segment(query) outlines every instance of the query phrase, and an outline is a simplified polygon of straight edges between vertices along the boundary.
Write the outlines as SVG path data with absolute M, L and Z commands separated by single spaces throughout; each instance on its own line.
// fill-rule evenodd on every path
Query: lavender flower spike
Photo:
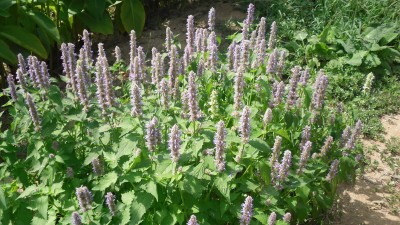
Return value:
M 246 105 L 243 109 L 239 124 L 239 130 L 241 138 L 244 144 L 248 143 L 249 142 L 250 134 L 250 108 L 247 106 Z
M 271 108 L 267 108 L 267 109 L 263 117 L 263 125 L 265 128 L 268 124 L 269 123 L 272 121 L 272 116 L 273 116 Z
M 254 18 L 254 14 L 255 8 L 254 4 L 250 3 L 247 10 L 247 16 L 246 20 L 245 20 L 248 25 L 250 26 L 253 22 Z
M 275 225 L 276 221 L 276 218 L 277 216 L 275 212 L 272 212 L 269 217 L 268 221 L 268 225 Z
M 16 72 L 16 77 L 20 85 L 21 90 L 22 88 L 23 93 L 26 93 L 27 91 L 27 84 L 25 78 L 25 76 L 21 68 L 18 68 Z
M 270 50 L 274 49 L 276 44 L 277 28 L 276 22 L 274 21 L 271 26 L 270 37 L 269 36 L 268 49 Z
M 221 172 L 225 170 L 225 161 L 224 157 L 225 145 L 226 131 L 224 122 L 221 120 L 216 124 L 217 131 L 214 138 L 215 150 L 215 161 L 217 169 Z
M 110 211 L 112 216 L 115 216 L 117 211 L 115 201 L 115 195 L 114 195 L 110 192 L 108 192 L 105 197 L 106 201 L 105 199 L 106 204 Z
M 119 46 L 116 46 L 114 50 L 114 52 L 117 64 L 119 62 L 123 62 L 122 58 L 121 49 L 120 50 Z
M 104 170 L 101 160 L 98 158 L 96 158 L 92 160 L 92 167 L 93 171 L 96 176 L 100 176 L 102 175 Z
M 286 212 L 288 213 L 285 213 L 282 219 L 284 222 L 289 223 L 291 222 L 291 217 L 292 217 L 290 212 Z
M 170 108 L 169 107 L 169 91 L 168 80 L 167 82 L 166 78 L 163 78 L 160 83 L 158 92 L 160 93 L 161 97 L 160 102 L 162 106 L 166 109 Z
M 189 76 L 188 98 L 188 102 L 190 115 L 190 121 L 194 121 L 200 118 L 201 115 L 198 103 L 197 94 L 197 86 L 195 82 L 196 74 L 192 71 L 190 71 Z
M 243 101 L 242 96 L 243 98 L 244 84 L 244 67 L 242 66 L 240 66 L 236 72 L 234 90 L 234 109 L 233 116 L 235 116 L 235 117 L 239 115 L 239 111 L 242 107 Z
M 131 84 L 131 88 L 130 95 L 132 108 L 131 111 L 131 115 L 135 117 L 139 117 L 143 114 L 142 109 L 142 104 L 143 106 L 142 100 L 142 96 L 140 87 L 138 83 L 133 81 Z
M 329 182 L 331 182 L 334 178 L 336 175 L 338 171 L 339 161 L 340 160 L 336 159 L 331 163 L 330 169 L 325 179 Z
M 269 73 L 276 73 L 277 71 L 278 55 L 279 53 L 278 49 L 275 48 L 273 52 L 270 54 L 267 65 L 266 72 Z
M 85 212 L 91 209 L 92 207 L 93 196 L 92 195 L 88 188 L 86 186 L 82 186 L 78 188 L 76 188 L 76 194 L 79 204 L 80 207 L 83 212 Z
M 194 26 L 194 17 L 191 15 L 189 15 L 187 21 L 187 25 L 186 42 L 187 47 L 188 45 L 189 56 L 191 56 L 193 54 L 194 42 L 195 29 Z
M 303 147 L 308 140 L 309 142 L 311 135 L 311 127 L 307 125 L 307 126 L 304 127 L 302 133 L 302 137 L 301 142 L 299 147 L 301 148 L 299 149 L 303 149 Z
M 24 58 L 22 54 L 19 53 L 17 56 L 18 60 L 18 68 L 22 70 L 22 73 L 26 73 L 27 71 L 27 66 Z
M 88 111 L 89 103 L 87 95 L 87 83 L 85 83 L 84 73 L 83 70 L 82 65 L 80 60 L 79 59 L 76 69 L 76 76 L 78 92 L 78 95 L 80 102 L 83 106 L 84 111 L 86 112 Z
M 289 173 L 289 171 L 291 164 L 292 156 L 291 151 L 287 150 L 284 153 L 284 155 L 281 163 L 279 164 L 277 178 L 280 183 L 282 183 L 287 177 Z M 277 188 L 282 188 L 282 186 L 280 185 L 276 185 Z
M 319 73 L 319 74 L 314 84 L 314 90 L 312 102 L 311 106 L 313 110 L 319 110 L 322 108 L 324 101 L 325 93 L 327 88 L 328 82 L 328 78 L 321 69 Z
M 188 222 L 187 221 L 187 225 L 199 225 L 199 222 L 198 224 L 197 219 L 195 215 L 191 215 L 191 216 Z
M 212 92 L 210 97 L 210 101 L 208 102 L 209 106 L 208 112 L 209 111 L 211 115 L 211 118 L 215 118 L 218 114 L 219 109 L 218 102 L 218 94 L 217 90 L 214 89 Z
M 177 125 L 175 124 L 171 129 L 169 137 L 169 141 L 168 143 L 171 156 L 173 162 L 178 162 L 180 155 L 179 149 L 180 149 L 181 138 L 180 137 L 181 133 Z
M 297 172 L 299 174 L 301 174 L 303 171 L 304 167 L 305 167 L 310 156 L 310 152 L 312 147 L 312 142 L 308 141 L 307 141 L 302 148 L 302 150 L 299 164 L 299 168 Z
M 76 212 L 73 212 L 71 217 L 72 223 L 74 225 L 83 225 L 81 217 L 78 212 L 74 211 Z
M 37 132 L 41 130 L 40 120 L 38 114 L 36 106 L 33 101 L 31 96 L 28 92 L 25 97 L 26 97 L 26 102 L 29 108 L 29 112 L 32 120 L 34 124 L 35 130 Z
M 240 225 L 249 225 L 251 221 L 251 219 L 253 215 L 253 198 L 250 196 L 248 196 L 245 200 L 245 201 L 242 205 L 241 215 L 240 220 Z
M 7 77 L 7 81 L 9 85 L 10 90 L 10 94 L 13 100 L 13 101 L 17 101 L 17 97 L 16 88 L 12 74 L 9 74 Z
M 214 31 L 215 23 L 215 9 L 213 7 L 209 10 L 208 19 L 208 28 L 210 31 Z
M 168 26 L 166 29 L 166 38 L 165 43 L 166 51 L 169 53 L 171 50 L 171 46 L 173 43 L 173 34 L 170 28 Z
M 102 63 L 98 60 L 96 63 L 96 80 L 95 80 L 97 88 L 96 92 L 98 100 L 98 103 L 101 109 L 103 115 L 107 114 L 106 113 L 106 107 L 105 92 L 105 88 L 103 82 L 103 70 L 101 64 Z
M 155 151 L 156 147 L 161 141 L 161 133 L 157 126 L 158 126 L 158 121 L 156 117 L 153 117 L 153 118 L 150 122 L 146 124 L 146 136 L 145 136 L 147 148 L 151 152 Z
M 274 164 L 279 157 L 281 148 L 282 138 L 283 137 L 277 136 L 276 136 L 273 148 L 272 149 L 272 155 L 270 159 L 270 160 L 271 165 L 275 165 Z
M 130 54 L 130 64 L 133 64 L 134 59 L 136 56 L 136 49 L 137 51 L 136 42 L 136 32 L 133 30 L 131 30 L 130 35 L 130 51 L 129 56 Z

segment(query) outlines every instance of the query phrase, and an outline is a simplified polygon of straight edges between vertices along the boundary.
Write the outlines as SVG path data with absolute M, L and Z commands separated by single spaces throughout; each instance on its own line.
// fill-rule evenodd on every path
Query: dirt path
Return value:
M 396 138 L 400 138 L 400 114 L 393 116 L 386 116 L 382 118 L 382 122 L 385 129 L 384 142 L 368 140 L 363 140 L 365 148 L 366 161 L 371 163 L 367 167 L 363 175 L 358 176 L 354 185 L 345 185 L 341 187 L 341 192 L 339 205 L 341 209 L 341 214 L 334 223 L 336 225 L 342 224 L 351 225 L 362 225 L 366 224 L 377 225 L 400 225 L 400 219 L 398 210 L 397 215 L 391 211 L 400 209 L 399 200 L 400 187 L 399 172 L 399 164 L 400 160 L 399 149 L 397 149 L 397 155 L 392 155 L 387 149 L 387 142 Z M 388 200 L 392 198 L 392 203 Z M 395 147 L 400 148 L 397 144 Z

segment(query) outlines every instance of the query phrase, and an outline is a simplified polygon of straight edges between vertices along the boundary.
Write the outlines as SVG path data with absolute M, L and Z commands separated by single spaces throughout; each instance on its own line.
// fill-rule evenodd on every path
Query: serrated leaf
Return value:
M 121 223 L 119 224 L 123 225 L 127 224 L 130 220 L 130 207 L 127 207 L 122 211 L 121 216 Z
M 144 185 L 142 187 L 143 190 L 152 195 L 153 195 L 153 196 L 156 200 L 157 202 L 158 200 L 157 184 L 152 180 L 149 181 Z
M 121 156 L 128 155 L 132 155 L 134 152 L 136 148 L 137 141 L 133 139 L 132 135 L 127 137 L 124 137 L 119 144 L 119 146 L 117 152 L 117 156 L 118 160 Z
M 17 199 L 24 198 L 33 193 L 36 191 L 37 191 L 38 187 L 35 185 L 30 185 L 32 186 L 27 187 L 21 195 L 19 195 Z
M 130 32 L 131 30 L 135 30 L 137 36 L 140 36 L 144 26 L 145 22 L 145 10 L 140 0 L 124 0 L 122 4 L 121 9 L 121 13 L 120 15 L 121 21 L 126 32 Z
M 40 196 L 34 200 L 34 207 L 38 210 L 38 214 L 45 220 L 47 220 L 48 202 L 48 196 Z
M 297 40 L 302 41 L 306 39 L 308 35 L 307 32 L 303 31 L 299 31 L 294 34 L 294 39 Z
M 124 193 L 121 195 L 121 199 L 124 204 L 129 205 L 130 205 L 135 197 L 135 193 L 132 189 L 131 191 Z
M 214 182 L 214 184 L 215 186 L 222 195 L 224 197 L 225 197 L 228 202 L 230 202 L 230 191 L 228 183 L 228 179 L 226 178 L 218 177 Z
M 129 223 L 130 224 L 134 225 L 139 224 L 142 220 L 143 215 L 145 214 L 147 209 L 152 205 L 154 199 L 152 196 L 152 195 L 146 193 L 142 193 L 138 195 L 136 201 L 134 201 L 131 207 L 130 213 L 131 219 Z
M 197 199 L 202 196 L 202 191 L 206 188 L 204 188 L 199 180 L 191 176 L 185 176 L 185 177 L 179 184 L 181 190 L 185 191 L 192 195 L 193 197 Z
M 94 190 L 98 190 L 103 191 L 107 188 L 113 184 L 115 184 L 118 178 L 118 177 L 117 173 L 113 171 L 105 175 L 100 179 L 98 184 L 92 189 Z

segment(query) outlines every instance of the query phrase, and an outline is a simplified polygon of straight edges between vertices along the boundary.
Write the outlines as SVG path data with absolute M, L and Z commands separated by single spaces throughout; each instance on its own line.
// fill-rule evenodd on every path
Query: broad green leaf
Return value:
M 194 178 L 194 177 L 187 175 L 179 184 L 181 190 L 185 191 L 192 195 L 193 195 L 193 197 L 197 199 L 202 196 L 202 192 L 204 189 L 204 188 L 199 180 Z
M 137 36 L 140 36 L 144 26 L 145 22 L 145 10 L 140 0 L 124 0 L 121 6 L 121 13 L 120 15 L 121 21 L 124 27 L 126 32 L 130 32 L 131 30 L 135 30 Z
M 85 12 L 77 15 L 77 18 L 92 31 L 95 32 L 105 34 L 112 34 L 113 32 L 113 24 L 111 19 L 107 11 L 105 11 L 101 17 L 96 18 L 93 16 Z
M 9 8 L 14 4 L 16 4 L 16 2 L 12 0 L 1 0 L 0 3 L 0 9 L 5 10 Z
M 1 26 L 0 29 L 0 36 L 5 38 L 14 43 L 26 49 L 31 51 L 36 54 L 42 58 L 46 59 L 48 55 L 44 47 L 38 38 L 33 34 L 27 31 L 20 27 L 16 26 L 10 26 L 12 25 L 8 26 Z
M 226 178 L 219 177 L 213 182 L 215 182 L 214 184 L 215 186 L 222 195 L 224 197 L 225 197 L 228 202 L 230 202 L 230 191 L 228 183 L 228 179 Z
M 87 0 L 85 1 L 86 5 L 85 10 L 87 10 L 91 16 L 95 17 L 96 18 L 100 18 L 103 14 L 104 10 L 105 12 L 106 1 L 100 0 Z
M 124 137 L 119 144 L 119 146 L 117 150 L 117 156 L 118 160 L 121 156 L 128 155 L 132 155 L 134 152 L 136 148 L 137 142 L 135 141 L 133 136 L 126 136 L 128 137 Z
M 115 184 L 118 178 L 118 177 L 117 173 L 113 171 L 107 174 L 100 178 L 99 183 L 92 189 L 94 190 L 98 190 L 103 191 L 107 188 L 113 184 Z
M 294 34 L 294 39 L 300 41 L 302 41 L 306 39 L 308 35 L 307 32 L 303 31 L 299 31 Z
M 45 30 L 50 37 L 59 44 L 60 42 L 60 36 L 57 28 L 55 24 L 51 19 L 41 12 L 34 10 L 36 11 L 29 12 L 28 15 L 30 15 L 32 20 L 34 20 L 38 26 Z
M 148 181 L 145 185 L 144 184 L 141 188 L 148 193 L 152 195 L 153 195 L 153 196 L 156 200 L 157 202 L 158 200 L 157 184 L 152 180 Z
M 364 63 L 365 61 L 365 64 L 369 66 L 371 68 L 379 66 L 381 64 L 381 60 L 379 59 L 378 55 L 371 53 L 369 53 L 365 58 Z
M 128 223 L 129 223 L 130 219 L 130 207 L 127 207 L 122 211 L 121 216 L 121 223 L 119 224 L 124 225 Z
M 30 185 L 32 186 L 27 187 L 21 195 L 19 195 L 17 199 L 24 198 L 33 193 L 36 191 L 37 191 L 38 187 L 35 185 Z
M 152 195 L 145 193 L 141 193 L 139 194 L 138 195 L 136 201 L 133 202 L 130 213 L 131 219 L 129 223 L 130 224 L 134 225 L 139 224 L 142 220 L 143 215 L 145 214 L 147 209 L 152 205 L 154 199 L 152 196 Z
M 45 196 L 41 196 L 35 199 L 34 201 L 34 205 L 37 210 L 38 210 L 38 215 L 39 213 L 40 217 L 46 220 L 47 220 L 48 202 L 48 197 L 47 195 Z
M 353 66 L 360 66 L 362 63 L 363 58 L 368 54 L 368 51 L 367 51 L 359 50 L 361 51 L 356 51 L 353 55 L 351 59 L 347 60 L 347 62 L 346 63 Z
M 85 1 L 79 0 L 67 0 L 69 1 L 64 1 L 68 10 L 68 12 L 70 15 L 74 15 L 79 13 L 83 10 Z
M 9 47 L 5 42 L 0 39 L 0 58 L 5 60 L 8 64 L 9 63 L 13 65 L 16 65 L 18 63 L 17 58 L 17 56 L 11 51 Z

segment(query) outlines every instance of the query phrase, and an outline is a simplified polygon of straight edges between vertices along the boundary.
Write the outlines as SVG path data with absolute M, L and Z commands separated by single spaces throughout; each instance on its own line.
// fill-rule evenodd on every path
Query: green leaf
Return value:
M 104 10 L 105 12 L 106 1 L 102 0 L 86 0 L 86 5 L 85 10 L 87 10 L 91 16 L 95 17 L 96 18 L 100 18 L 103 14 Z
M 180 189 L 187 192 L 197 199 L 202 196 L 202 192 L 204 189 L 204 188 L 199 180 L 194 178 L 195 177 L 189 176 L 188 175 L 178 184 L 180 185 Z
M 215 186 L 222 195 L 224 197 L 225 197 L 228 202 L 230 202 L 230 190 L 228 184 L 228 179 L 227 177 L 223 178 L 222 177 L 218 177 L 214 182 L 215 182 L 214 184 Z
M 104 11 L 103 15 L 97 18 L 93 16 L 88 13 L 84 12 L 77 15 L 77 18 L 92 31 L 95 32 L 105 34 L 112 34 L 113 32 L 113 24 L 111 19 L 107 11 Z
M 18 63 L 17 58 L 17 56 L 11 51 L 9 47 L 5 42 L 0 39 L 0 58 L 1 58 L 7 61 L 7 63 L 9 63 L 13 65 L 16 65 Z
M 145 10 L 140 0 L 124 0 L 121 6 L 121 12 L 120 17 L 123 25 L 125 29 L 125 31 L 130 32 L 131 30 L 135 30 L 137 36 L 140 36 L 144 26 L 145 22 Z
M 122 139 L 117 150 L 117 156 L 118 160 L 121 156 L 128 155 L 129 155 L 133 154 L 136 148 L 137 141 L 134 136 L 127 136 Z
M 28 187 L 27 187 L 21 195 L 20 196 L 19 195 L 17 199 L 24 198 L 36 191 L 37 191 L 37 187 L 38 188 L 36 185 L 32 185 Z
M 46 59 L 48 55 L 44 47 L 38 38 L 38 37 L 20 27 L 16 26 L 1 26 L 0 29 L 0 36 L 1 36 L 18 45 L 26 49 L 31 51 L 36 54 L 42 58 Z
M 0 201 L 1 205 L 0 203 L 1 208 L 6 209 L 7 209 L 7 204 L 4 193 L 2 187 L 0 187 Z
M 365 58 L 364 62 L 371 68 L 379 66 L 381 64 L 381 60 L 379 59 L 378 55 L 371 53 L 369 53 Z
M 135 197 L 135 193 L 132 189 L 131 191 L 124 193 L 121 195 L 121 199 L 124 204 L 129 205 L 132 203 Z
M 48 197 L 47 195 L 45 196 L 41 196 L 35 199 L 34 201 L 34 205 L 37 210 L 38 210 L 38 215 L 39 213 L 40 217 L 46 220 L 47 220 L 48 202 Z
M 127 224 L 130 220 L 130 207 L 127 207 L 122 211 L 121 216 L 121 223 L 119 224 L 123 225 Z
M 354 66 L 360 66 L 362 63 L 363 58 L 368 54 L 368 51 L 359 50 L 361 51 L 357 51 L 353 54 L 352 58 L 347 61 L 347 64 Z
M 149 194 L 145 193 L 142 193 L 138 195 L 136 201 L 133 202 L 130 213 L 131 219 L 129 223 L 130 224 L 134 225 L 139 224 L 142 220 L 143 215 L 145 214 L 147 209 L 151 206 L 154 198 Z
M 93 160 L 99 156 L 99 154 L 97 153 L 91 152 L 91 154 L 90 152 L 86 158 L 85 157 L 84 165 L 89 165 Z
M 105 175 L 100 179 L 98 184 L 92 189 L 94 190 L 98 190 L 103 191 L 107 188 L 113 184 L 115 184 L 118 178 L 118 177 L 117 173 L 113 171 Z
M 146 184 L 141 187 L 143 190 L 152 195 L 153 195 L 153 196 L 156 200 L 157 202 L 158 200 L 157 184 L 152 180 L 150 180 L 150 181 L 146 183 Z
M 82 11 L 84 7 L 84 2 L 86 1 L 78 0 L 70 0 L 66 1 L 63 1 L 67 8 L 70 15 L 74 15 L 79 13 L 82 12 Z
M 307 32 L 303 31 L 297 31 L 299 32 L 295 32 L 294 37 L 295 40 L 302 41 L 306 39 L 308 35 Z
M 308 186 L 304 185 L 305 186 L 302 186 L 296 189 L 296 191 L 295 191 L 298 196 L 304 201 L 307 201 L 309 193 L 310 193 L 310 188 Z
M 47 32 L 48 35 L 55 41 L 59 44 L 60 42 L 60 36 L 57 28 L 55 24 L 51 19 L 41 12 L 34 10 L 36 11 L 29 12 L 28 15 L 30 15 L 31 19 L 34 20 L 37 25 Z

